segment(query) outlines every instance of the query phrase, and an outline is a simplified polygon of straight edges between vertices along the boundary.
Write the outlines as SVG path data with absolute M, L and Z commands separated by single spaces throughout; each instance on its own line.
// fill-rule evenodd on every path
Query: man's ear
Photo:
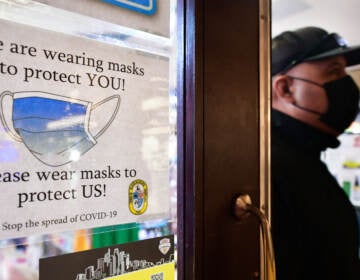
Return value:
M 286 102 L 290 102 L 292 103 L 294 102 L 294 98 L 292 93 L 290 89 L 292 85 L 292 79 L 285 75 L 279 75 L 273 78 L 273 94 L 275 94 L 277 98 L 278 98 Z

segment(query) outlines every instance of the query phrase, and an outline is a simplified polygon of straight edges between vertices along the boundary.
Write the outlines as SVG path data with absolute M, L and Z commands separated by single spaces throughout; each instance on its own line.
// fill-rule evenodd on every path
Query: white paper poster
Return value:
M 169 63 L 167 58 L 81 38 L 35 28 L 0 20 L 0 186 L 1 190 L 0 201 L 2 208 L 0 215 L 0 239 L 32 234 L 70 230 L 133 222 L 168 217 L 169 213 L 169 196 L 168 191 L 169 99 L 168 87 Z

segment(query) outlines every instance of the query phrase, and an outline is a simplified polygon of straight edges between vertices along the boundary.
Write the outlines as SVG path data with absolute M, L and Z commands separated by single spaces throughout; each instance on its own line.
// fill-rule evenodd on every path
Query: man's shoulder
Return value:
M 293 144 L 289 141 L 273 134 L 272 141 L 271 160 L 272 176 L 276 177 L 280 176 L 283 178 L 287 178 L 290 180 L 308 181 L 309 177 L 316 181 L 318 180 L 325 181 L 332 180 L 331 176 L 326 165 L 320 160 L 320 154 L 310 152 L 305 149 L 302 146 Z
M 287 140 L 280 135 L 276 133 L 272 133 L 271 146 L 272 164 L 284 164 L 288 165 L 292 163 L 297 164 L 301 161 L 305 160 L 306 161 L 307 159 L 305 151 L 302 146 L 293 143 Z

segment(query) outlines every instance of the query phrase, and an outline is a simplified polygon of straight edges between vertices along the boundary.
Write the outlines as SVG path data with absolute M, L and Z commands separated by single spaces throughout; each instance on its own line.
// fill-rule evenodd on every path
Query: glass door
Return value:
M 0 68 L 1 105 L 0 146 L 1 227 L 0 232 L 0 278 L 4 280 L 71 279 L 174 279 L 176 275 L 176 264 L 178 231 L 177 211 L 178 163 L 178 101 L 183 93 L 178 89 L 180 72 L 178 60 L 181 50 L 178 36 L 182 34 L 178 13 L 179 7 L 177 1 L 124 1 L 120 0 L 40 1 L 5 1 L 0 1 Z

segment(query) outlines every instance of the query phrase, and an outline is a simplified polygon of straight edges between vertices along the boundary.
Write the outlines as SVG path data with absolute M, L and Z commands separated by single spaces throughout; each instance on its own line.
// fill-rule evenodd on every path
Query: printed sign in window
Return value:
M 17 237 L 37 233 L 45 233 L 145 221 L 154 218 L 168 218 L 170 210 L 169 193 L 169 139 L 170 135 L 169 112 L 169 58 L 76 37 L 1 20 L 0 53 L 0 167 L 1 206 L 8 211 L 0 212 L 0 239 Z

